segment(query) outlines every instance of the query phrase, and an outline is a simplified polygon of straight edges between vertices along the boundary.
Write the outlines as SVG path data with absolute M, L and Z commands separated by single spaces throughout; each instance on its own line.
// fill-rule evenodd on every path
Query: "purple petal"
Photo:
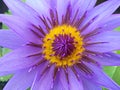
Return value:
M 49 69 L 44 72 L 44 75 L 43 73 L 42 71 L 43 76 L 42 74 L 42 77 L 38 72 L 38 75 L 36 79 L 34 84 L 31 89 L 34 90 L 51 90 L 51 89 L 53 85 L 53 76 L 54 70 L 54 66 L 51 66 Z M 40 70 L 40 72 L 41 72 L 41 71 Z
M 82 79 L 83 87 L 84 85 L 84 90 L 102 90 L 102 88 L 98 85 L 90 80 L 88 80 L 83 77 Z
M 114 14 L 109 17 L 105 19 L 107 20 L 103 19 L 105 20 L 101 20 L 101 22 L 99 26 L 101 29 L 100 28 L 101 31 L 112 30 L 120 26 L 120 15 L 118 14 Z
M 32 27 L 30 23 L 29 23 L 25 20 L 16 16 L 6 15 L 1 14 L 0 17 L 0 21 L 1 21 L 10 27 L 11 29 L 12 30 L 16 32 L 18 34 L 23 38 L 31 42 L 38 43 L 38 44 L 41 43 L 41 40 L 39 36 L 34 33 L 31 29 Z
M 86 43 L 90 43 L 101 42 L 110 42 L 111 40 L 114 41 L 119 41 L 120 39 L 119 35 L 120 37 L 120 32 L 118 31 L 108 31 L 100 33 L 99 33 L 93 36 L 86 38 L 90 40 Z
M 37 25 L 39 24 L 39 17 L 38 19 L 39 14 L 37 13 L 35 13 L 37 12 L 33 10 L 35 9 L 33 9 L 26 4 L 19 0 L 4 0 L 4 1 L 8 7 L 12 12 L 13 15 L 19 16 L 26 20 L 26 19 L 31 22 Z
M 77 66 L 74 66 L 75 69 L 78 74 L 79 75 L 85 77 L 83 78 L 92 79 L 93 77 L 94 76 L 90 76 L 92 75 L 85 72 Z M 87 67 L 87 66 L 86 65 L 86 67 Z
M 55 80 L 53 82 L 53 88 L 50 90 L 67 90 L 69 89 L 64 89 L 64 88 L 61 83 L 60 80 L 60 78 L 64 79 L 62 77 L 64 76 L 61 77 L 60 75 L 61 71 L 57 71 L 57 73 L 55 77 Z M 68 87 L 67 85 L 66 87 Z M 63 84 L 64 84 L 64 83 L 63 82 Z
M 33 0 L 35 1 L 31 0 L 26 0 L 26 4 L 27 4 L 35 10 L 41 15 L 48 15 L 48 14 L 50 7 L 48 3 L 44 0 Z
M 110 66 L 119 66 L 120 64 L 120 55 L 118 55 L 114 53 L 104 53 L 106 54 L 98 55 L 89 55 L 87 56 L 94 60 L 101 64 L 101 65 Z
M 86 34 L 90 32 L 95 29 L 98 25 L 98 24 L 101 20 L 106 19 L 106 17 L 110 16 L 120 5 L 120 1 L 118 0 L 109 0 L 97 6 L 93 9 L 92 9 L 89 11 L 88 12 L 85 19 L 80 27 L 82 28 L 83 27 L 89 22 L 91 25 L 86 28 L 87 29 L 83 31 L 82 34 Z
M 50 10 L 51 8 L 54 12 L 55 9 L 56 12 L 57 2 L 59 0 L 43 0 L 46 1 L 47 5 L 48 4 Z
M 0 59 L 0 71 L 11 71 L 15 70 L 22 69 L 36 65 L 36 63 L 38 63 L 42 58 L 40 55 L 36 56 L 33 55 L 36 54 L 37 52 L 37 54 L 41 52 L 42 51 L 38 48 L 34 47 L 30 47 L 24 46 L 26 47 L 22 47 L 11 52 L 4 56 Z M 31 56 L 32 55 L 34 56 Z
M 73 15 L 71 15 L 73 19 L 75 15 L 75 13 L 78 9 L 79 8 L 80 8 L 79 12 L 80 10 L 78 17 L 80 19 L 82 17 L 86 10 L 88 10 L 94 7 L 94 6 L 96 2 L 96 0 L 91 0 L 93 1 L 89 0 L 86 1 L 82 0 L 58 0 L 57 3 L 57 10 L 59 18 L 60 24 L 61 22 L 63 14 L 64 16 L 67 10 L 68 5 L 71 5 L 73 13 L 70 13 Z
M 93 64 L 89 63 L 85 63 L 93 72 L 94 76 L 93 79 L 88 79 L 98 84 L 110 89 L 111 90 L 120 90 L 120 86 L 119 86 L 110 78 L 104 73 L 100 67 L 96 66 Z
M 58 17 L 60 24 L 62 21 L 62 17 L 66 12 L 67 8 L 70 3 L 70 1 L 68 0 L 57 0 L 57 9 L 58 15 L 59 19 Z
M 4 88 L 4 90 L 25 90 L 29 88 L 31 86 L 34 79 L 36 70 L 34 70 L 30 72 L 27 71 L 29 70 L 22 70 L 18 72 L 9 80 L 9 81 Z
M 91 79 L 95 76 L 90 76 L 92 75 L 85 72 L 84 71 L 84 70 L 75 65 L 74 68 L 76 71 L 78 75 L 88 79 Z M 87 67 L 86 64 L 85 67 Z M 78 77 L 80 78 L 82 77 Z
M 77 1 L 75 4 L 74 3 L 72 7 L 73 11 L 72 9 L 73 13 L 73 18 L 75 16 L 75 12 L 79 9 L 79 11 L 78 15 L 76 19 L 80 19 L 85 13 L 87 11 L 91 9 L 95 6 L 97 0 L 78 0 Z M 73 0 L 75 1 L 77 0 L 75 0 Z
M 47 19 L 48 18 L 50 18 L 50 9 L 54 9 L 52 8 L 55 7 L 53 4 L 55 3 L 52 3 L 52 7 L 50 5 L 50 1 L 48 2 L 45 0 L 33 0 L 35 1 L 31 0 L 26 0 L 26 2 L 25 3 L 29 6 L 33 8 L 39 15 L 36 15 L 40 18 L 38 18 L 39 22 L 38 24 L 39 26 L 37 27 L 41 26 L 46 34 L 47 33 L 49 32 L 46 30 L 46 26 L 41 19 L 42 17 L 43 19 L 43 16 L 46 18 L 46 21 L 49 27 L 52 28 L 48 20 Z M 54 0 L 54 2 L 55 2 L 55 1 Z
M 41 77 L 42 73 L 45 69 L 47 67 L 48 63 L 43 63 L 39 65 L 37 69 L 37 72 L 35 76 L 34 81 L 32 84 L 31 88 L 32 90 L 36 90 L 39 86 L 39 81 Z
M 86 48 L 87 49 L 91 51 L 100 52 L 107 52 L 111 51 L 118 50 L 120 49 L 120 42 L 119 44 L 120 40 L 120 33 L 117 31 L 109 31 L 107 32 L 101 33 L 89 38 L 89 41 L 86 43 L 88 43 L 91 45 L 87 45 Z M 96 44 L 91 44 L 89 43 L 98 43 Z
M 16 71 L 11 71 L 9 72 L 0 72 L 0 76 L 4 76 L 9 75 L 14 73 Z
M 20 47 L 26 43 L 24 40 L 13 32 L 9 30 L 0 30 L 0 46 L 2 46 L 6 48 L 13 49 L 19 48 Z
M 70 90 L 84 90 L 83 87 L 82 81 L 79 79 L 78 81 L 78 79 L 74 72 L 69 68 L 68 69 L 68 75 L 70 87 Z M 74 82 L 73 83 L 73 81 L 74 81 Z
M 63 89 L 64 90 L 70 90 L 70 89 L 67 78 L 66 77 L 65 72 L 62 68 L 60 71 L 60 81 L 58 82 L 61 82 Z
M 115 51 L 120 49 L 119 45 L 118 47 L 119 44 L 115 43 L 105 43 L 107 44 L 103 43 L 105 44 L 101 44 L 91 45 L 86 47 L 86 50 L 92 51 L 92 52 L 105 53 L 111 51 Z

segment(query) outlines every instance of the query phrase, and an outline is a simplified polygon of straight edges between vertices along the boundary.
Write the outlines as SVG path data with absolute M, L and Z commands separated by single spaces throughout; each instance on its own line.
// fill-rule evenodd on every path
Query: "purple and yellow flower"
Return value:
M 0 21 L 7 25 L 9 28 L 9 30 L 0 30 L 0 45 L 6 48 L 11 49 L 11 52 L 7 54 L 0 58 L 0 76 L 4 75 L 13 74 L 13 76 L 4 88 L 4 90 L 25 90 L 29 88 L 32 90 L 102 90 L 102 87 L 105 87 L 111 90 L 120 90 L 120 86 L 118 85 L 103 72 L 102 67 L 105 66 L 120 66 L 120 56 L 115 53 L 116 50 L 120 50 L 120 32 L 115 30 L 120 24 L 120 14 L 112 14 L 118 8 L 120 4 L 120 0 L 109 0 L 99 5 L 95 6 L 97 0 L 26 0 L 26 3 L 19 0 L 3 0 L 9 8 L 12 14 L 10 15 L 4 14 L 0 14 Z

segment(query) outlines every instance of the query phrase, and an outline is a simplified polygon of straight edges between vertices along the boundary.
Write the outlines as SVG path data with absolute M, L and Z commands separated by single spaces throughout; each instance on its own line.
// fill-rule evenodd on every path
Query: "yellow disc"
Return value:
M 55 64 L 57 65 L 55 66 L 62 67 L 67 66 L 71 66 L 80 61 L 81 57 L 81 55 L 84 51 L 83 43 L 83 39 L 80 34 L 80 33 L 76 28 L 69 25 L 60 25 L 62 26 L 58 26 L 50 30 L 50 32 L 44 37 L 43 42 L 43 50 L 44 58 L 50 62 L 50 63 Z M 57 36 L 59 35 L 71 35 L 69 36 L 74 37 L 74 42 L 77 42 L 75 43 L 74 44 L 75 48 L 71 54 L 69 56 L 62 58 L 62 61 L 60 57 L 61 56 L 56 56 L 55 53 L 55 51 L 53 51 L 53 47 L 52 44 L 53 44 L 56 37 Z

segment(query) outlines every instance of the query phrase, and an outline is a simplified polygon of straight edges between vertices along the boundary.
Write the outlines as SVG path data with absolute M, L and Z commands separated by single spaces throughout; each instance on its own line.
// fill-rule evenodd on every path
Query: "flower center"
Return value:
M 75 28 L 69 25 L 60 25 L 62 26 L 58 26 L 54 28 L 44 37 L 43 42 L 43 50 L 44 58 L 49 61 L 51 62 L 49 63 L 56 64 L 56 66 L 63 66 L 61 67 L 67 66 L 71 66 L 80 61 L 81 57 L 82 57 L 81 54 L 82 54 L 84 50 L 83 45 L 83 38 L 81 36 L 79 31 Z
M 74 50 L 75 49 L 75 45 L 73 44 L 75 44 L 74 37 L 71 37 L 71 35 L 68 35 L 64 34 L 66 35 L 61 34 L 63 35 L 59 34 L 61 35 L 56 36 L 54 41 L 52 45 L 53 47 L 53 51 L 55 52 L 55 56 L 59 56 L 61 59 L 66 57 L 70 55 L 71 55 L 71 54 Z

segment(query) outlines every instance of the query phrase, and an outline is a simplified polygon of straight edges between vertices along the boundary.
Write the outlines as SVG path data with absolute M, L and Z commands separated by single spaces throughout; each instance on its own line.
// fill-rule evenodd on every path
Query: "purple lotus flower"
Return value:
M 0 59 L 0 76 L 4 75 L 13 74 L 13 76 L 4 88 L 4 90 L 26 90 L 27 88 L 31 88 L 31 90 L 102 90 L 102 87 L 105 87 L 111 90 L 120 90 L 120 86 L 119 86 L 102 71 L 102 66 L 120 66 L 120 56 L 113 52 L 120 49 L 120 32 L 114 30 L 116 27 L 120 26 L 120 14 L 111 14 L 120 6 L 120 0 L 109 0 L 95 7 L 96 0 L 26 0 L 26 3 L 19 0 L 3 0 L 9 8 L 13 15 L 0 14 L 0 21 L 6 24 L 9 28 L 9 30 L 0 30 L 0 45 L 7 48 L 11 49 L 12 51 L 1 58 Z

